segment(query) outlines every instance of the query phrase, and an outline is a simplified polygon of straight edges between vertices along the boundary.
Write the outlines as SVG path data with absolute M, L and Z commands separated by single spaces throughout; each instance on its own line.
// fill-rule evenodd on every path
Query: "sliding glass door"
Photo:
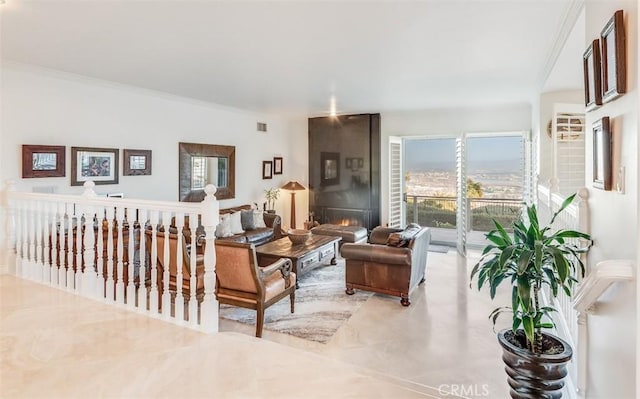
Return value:
M 407 223 L 415 222 L 423 226 L 428 226 L 432 228 L 432 242 L 454 246 L 457 241 L 457 196 L 456 145 L 456 138 L 438 138 L 436 139 L 406 139 L 404 143 L 405 199 Z
M 455 137 L 404 139 L 402 168 L 404 172 L 405 224 L 413 222 L 432 228 L 432 243 L 456 246 L 461 253 L 466 253 L 466 246 L 479 247 L 486 244 L 485 233 L 493 228 L 493 218 L 508 226 L 519 214 L 524 198 L 525 135 L 521 133 L 471 134 Z

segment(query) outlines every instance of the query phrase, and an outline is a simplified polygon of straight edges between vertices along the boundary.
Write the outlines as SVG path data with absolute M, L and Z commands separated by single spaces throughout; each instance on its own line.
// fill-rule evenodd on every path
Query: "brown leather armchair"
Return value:
M 428 246 L 430 242 L 430 229 L 412 223 L 405 230 L 381 227 L 377 227 L 372 230 L 368 244 L 345 243 L 341 250 L 341 255 L 346 261 L 346 293 L 352 295 L 355 289 L 361 289 L 400 297 L 402 306 L 410 306 L 409 296 L 412 290 L 419 284 L 425 281 L 426 266 Z
M 164 269 L 168 260 L 169 276 L 169 289 L 171 297 L 174 298 L 177 291 L 177 285 L 176 283 L 177 275 L 178 234 L 176 228 L 170 228 L 168 238 L 169 239 L 168 246 L 169 252 L 165 258 L 165 230 L 161 228 L 156 234 L 156 250 L 157 256 L 156 265 L 158 273 L 157 278 L 158 294 L 160 300 L 165 287 L 163 282 L 164 276 Z M 182 243 L 180 250 L 182 258 L 182 293 L 186 303 L 191 294 L 191 262 L 190 252 L 187 247 L 187 237 L 183 232 Z M 204 293 L 204 255 L 197 255 L 196 260 L 196 295 L 199 303 Z M 151 284 L 151 276 L 150 269 L 152 265 L 151 259 L 152 237 L 151 229 L 145 230 L 147 254 L 147 287 Z M 162 307 L 161 299 L 158 306 Z
M 256 257 L 255 246 L 251 244 L 216 240 L 215 244 L 216 250 L 216 285 L 215 294 L 220 304 L 224 303 L 245 308 L 257 310 L 256 337 L 262 337 L 265 309 L 289 295 L 291 308 L 291 313 L 294 313 L 296 275 L 292 271 L 292 264 L 290 259 L 282 258 L 272 264 L 259 268 Z

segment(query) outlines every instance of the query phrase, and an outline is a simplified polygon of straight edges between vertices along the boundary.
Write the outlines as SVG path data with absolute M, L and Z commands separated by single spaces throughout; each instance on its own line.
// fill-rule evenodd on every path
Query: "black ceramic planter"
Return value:
M 567 374 L 567 364 L 572 356 L 572 350 L 568 343 L 554 336 L 547 334 L 542 335 L 563 345 L 564 349 L 562 353 L 552 355 L 536 354 L 516 346 L 507 340 L 504 335 L 508 330 L 503 330 L 498 333 L 498 340 L 503 350 L 503 359 L 508 377 L 511 398 L 518 399 L 557 399 L 562 397 L 561 390 L 564 385 L 564 378 Z

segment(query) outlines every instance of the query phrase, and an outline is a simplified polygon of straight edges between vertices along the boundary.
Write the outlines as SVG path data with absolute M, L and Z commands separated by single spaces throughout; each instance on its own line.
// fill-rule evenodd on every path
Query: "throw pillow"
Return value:
M 413 239 L 416 234 L 420 231 L 421 227 L 421 226 L 415 223 L 410 223 L 401 233 L 403 241 L 404 240 L 409 241 Z
M 249 230 L 253 230 L 256 228 L 254 218 L 254 211 L 252 210 L 241 210 L 241 221 L 242 229 L 246 231 Z
M 221 214 L 220 217 L 220 223 L 216 226 L 215 235 L 218 239 L 219 238 L 229 237 L 233 235 L 231 231 L 231 218 L 229 214 Z
M 265 228 L 267 227 L 264 220 L 264 215 L 263 211 L 259 210 L 254 210 L 253 212 L 254 222 L 255 228 Z
M 242 227 L 241 218 L 241 212 L 235 212 L 230 215 L 231 222 L 231 230 L 232 234 L 240 234 L 244 233 L 244 231 Z
M 399 247 L 407 247 L 409 243 L 409 241 L 404 239 L 403 240 L 402 233 L 398 232 L 400 233 L 390 233 L 387 240 L 387 244 L 388 246 Z

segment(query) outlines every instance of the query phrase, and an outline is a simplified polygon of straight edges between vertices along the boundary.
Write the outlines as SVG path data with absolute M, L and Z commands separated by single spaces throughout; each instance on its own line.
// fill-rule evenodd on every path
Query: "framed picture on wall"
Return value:
M 602 61 L 602 101 L 605 103 L 614 99 L 626 92 L 626 52 L 625 35 L 622 10 L 618 10 L 608 22 L 602 31 L 600 37 Z
M 601 79 L 599 40 L 596 38 L 586 50 L 583 55 L 584 86 L 585 94 L 585 102 L 586 112 L 594 109 L 602 104 Z
M 123 175 L 128 176 L 151 175 L 152 159 L 152 150 L 147 150 L 123 149 Z
M 283 158 L 281 157 L 274 157 L 273 160 L 273 174 L 275 175 L 279 175 L 283 174 Z
M 273 175 L 273 162 L 271 161 L 263 161 L 262 164 L 262 179 L 272 179 Z
M 321 174 L 321 186 L 327 186 L 340 184 L 340 154 L 332 152 L 321 152 L 321 166 L 320 170 Z
M 593 187 L 604 190 L 611 190 L 612 176 L 611 137 L 609 117 L 604 117 L 600 120 L 596 121 L 593 125 Z
M 29 178 L 52 177 L 65 177 L 65 146 L 33 145 L 22 145 L 22 178 Z
M 71 154 L 72 161 L 71 166 L 71 185 L 76 186 L 83 185 L 85 181 L 92 180 L 96 185 L 117 184 L 119 176 L 119 149 L 103 148 L 79 147 L 71 147 Z

